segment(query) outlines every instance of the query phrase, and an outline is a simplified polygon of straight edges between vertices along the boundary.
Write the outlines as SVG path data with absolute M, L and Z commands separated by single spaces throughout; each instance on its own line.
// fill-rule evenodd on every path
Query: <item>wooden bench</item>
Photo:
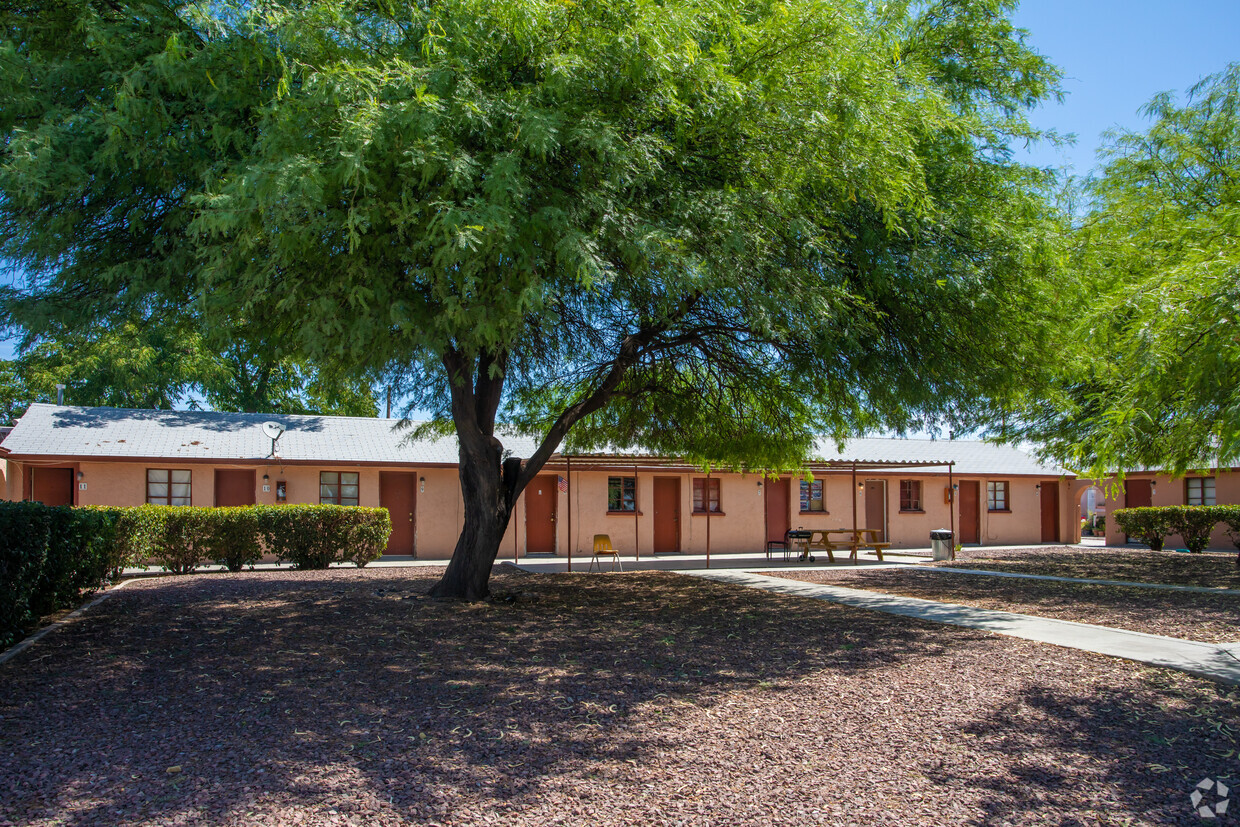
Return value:
M 850 559 L 857 562 L 859 550 L 864 549 L 872 549 L 880 561 L 883 561 L 883 550 L 889 548 L 891 543 L 878 541 L 877 537 L 882 533 L 880 529 L 840 529 L 823 532 L 823 543 L 830 543 L 832 549 L 839 550 L 848 549 Z M 838 534 L 845 535 L 842 539 L 832 542 L 826 538 L 831 534 Z M 834 559 L 829 550 L 828 555 L 833 563 Z
M 883 560 L 883 550 L 890 547 L 890 542 L 881 542 L 876 539 L 882 532 L 878 529 L 812 529 L 788 531 L 789 545 L 795 542 L 801 546 L 797 559 L 801 561 L 812 560 L 813 551 L 825 552 L 830 563 L 835 564 L 834 552 L 848 550 L 850 559 L 856 563 L 860 549 L 873 549 L 879 560 Z M 841 535 L 837 540 L 831 535 Z

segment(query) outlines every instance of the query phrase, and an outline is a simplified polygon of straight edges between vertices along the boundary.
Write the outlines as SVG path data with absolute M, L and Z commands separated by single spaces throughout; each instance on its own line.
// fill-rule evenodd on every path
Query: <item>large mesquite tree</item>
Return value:
M 1021 436 L 1045 444 L 1047 452 L 1099 476 L 1142 467 L 1164 468 L 1174 471 L 1235 465 L 1240 456 L 1240 63 L 1198 82 L 1182 99 L 1170 93 L 1157 94 L 1142 110 L 1151 122 L 1145 131 L 1112 131 L 1100 155 L 1101 171 L 1083 185 L 1082 209 L 1071 230 L 1070 267 L 1079 314 L 1065 338 L 1081 356 L 1061 377 L 1055 390 L 1022 412 Z
M 3 155 L 0 159 L 0 252 L 39 276 L 26 292 L 94 318 L 173 298 L 193 303 L 206 323 L 239 318 L 313 358 L 397 374 L 458 436 L 466 521 L 438 595 L 480 599 L 517 497 L 569 435 L 580 444 L 640 442 L 662 452 L 747 467 L 788 468 L 803 458 L 813 436 L 980 418 L 1044 369 L 1044 209 L 1038 173 L 1011 162 L 1009 142 L 1037 138 L 1021 113 L 1055 91 L 1058 73 L 1008 23 L 1009 0 L 967 0 L 875 6 L 858 0 L 434 0 L 313 0 L 230 3 L 121 0 L 30 0 L 0 17 Z M 542 437 L 532 457 L 508 456 L 501 437 L 508 426 Z

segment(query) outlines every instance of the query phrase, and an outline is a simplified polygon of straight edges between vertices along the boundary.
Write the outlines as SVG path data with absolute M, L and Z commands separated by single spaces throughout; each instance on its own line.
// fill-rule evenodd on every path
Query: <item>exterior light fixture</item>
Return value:
M 1041 493 L 1041 487 L 1040 483 L 1036 484 L 1035 485 L 1035 492 Z
M 426 481 L 424 476 L 419 478 L 419 493 L 425 493 L 425 485 Z
M 80 469 L 76 474 L 76 479 L 79 481 L 83 480 L 84 476 L 84 474 Z

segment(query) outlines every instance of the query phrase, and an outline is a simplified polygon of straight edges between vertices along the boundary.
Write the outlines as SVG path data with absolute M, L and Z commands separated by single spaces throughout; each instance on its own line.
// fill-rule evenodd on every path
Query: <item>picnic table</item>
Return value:
M 883 550 L 890 547 L 890 543 L 881 541 L 882 530 L 865 528 L 839 528 L 835 529 L 796 529 L 788 532 L 789 542 L 797 544 L 801 550 L 797 557 L 798 561 L 813 561 L 813 550 L 825 551 L 831 564 L 835 562 L 834 551 L 848 549 L 850 558 L 856 562 L 859 549 L 873 549 L 881 562 Z

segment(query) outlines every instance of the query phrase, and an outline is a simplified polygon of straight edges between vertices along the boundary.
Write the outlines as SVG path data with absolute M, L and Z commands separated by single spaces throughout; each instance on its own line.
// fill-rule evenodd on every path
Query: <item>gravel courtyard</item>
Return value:
M 1024 549 L 999 549 L 976 547 L 962 549 L 956 561 L 933 564 L 942 566 L 1068 577 L 1240 589 L 1240 566 L 1236 565 L 1236 553 L 1213 551 L 1195 555 L 1172 551 L 1153 552 L 1147 549 L 1056 547 L 1043 546 Z
M 202 575 L 137 581 L 0 667 L 0 825 L 526 824 L 1197 824 L 1188 793 L 1206 775 L 1236 784 L 1240 691 L 1179 674 L 1065 649 L 657 572 L 604 575 L 529 575 L 497 569 L 494 602 L 469 606 L 426 599 L 437 570 L 393 568 Z
M 1240 642 L 1240 599 L 1239 595 L 1191 593 L 1133 587 L 1080 584 L 966 574 L 954 574 L 914 569 L 870 569 L 862 567 L 803 570 L 771 570 L 762 573 L 786 579 L 871 590 L 892 594 L 1099 625 L 1205 642 L 1220 643 Z

